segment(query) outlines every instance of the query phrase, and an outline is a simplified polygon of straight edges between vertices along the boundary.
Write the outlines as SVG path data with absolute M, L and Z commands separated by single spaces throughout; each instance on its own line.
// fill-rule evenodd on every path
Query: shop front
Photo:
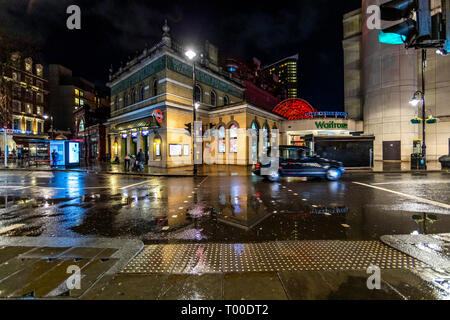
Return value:
M 282 144 L 308 147 L 313 152 L 325 158 L 336 160 L 343 162 L 345 167 L 370 167 L 373 163 L 373 148 L 374 136 L 362 135 L 363 127 L 363 122 L 345 118 L 345 114 L 335 112 L 329 113 L 315 112 L 307 115 L 311 118 L 295 120 L 287 120 L 282 122 L 280 131 Z

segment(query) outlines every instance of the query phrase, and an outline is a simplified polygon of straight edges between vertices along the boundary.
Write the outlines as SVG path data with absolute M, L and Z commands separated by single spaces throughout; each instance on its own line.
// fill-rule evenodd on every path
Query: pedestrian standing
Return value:
M 139 164 L 139 171 L 143 171 L 144 167 L 145 158 L 145 154 L 143 153 L 142 149 L 140 149 L 138 154 L 137 156 L 137 160 Z
M 55 148 L 52 153 L 52 168 L 56 168 L 57 166 L 58 157 L 59 155 L 57 151 L 56 150 Z
M 130 167 L 131 158 L 131 154 L 127 154 L 124 159 L 124 164 L 125 168 L 124 166 L 125 171 L 129 171 Z

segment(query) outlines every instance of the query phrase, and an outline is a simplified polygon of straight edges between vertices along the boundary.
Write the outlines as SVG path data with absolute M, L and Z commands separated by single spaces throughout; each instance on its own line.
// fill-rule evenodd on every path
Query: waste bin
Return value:
M 420 154 L 411 154 L 411 170 L 426 170 L 427 168 L 426 163 L 426 159 Z

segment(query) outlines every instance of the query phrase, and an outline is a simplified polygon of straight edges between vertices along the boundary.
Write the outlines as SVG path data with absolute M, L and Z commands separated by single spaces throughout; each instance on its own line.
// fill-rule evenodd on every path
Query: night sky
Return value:
M 4 31 L 40 44 L 44 63 L 60 63 L 72 69 L 76 75 L 81 75 L 92 81 L 97 80 L 106 82 L 110 65 L 117 69 L 120 63 L 144 48 L 146 44 L 150 47 L 160 41 L 162 33 L 161 29 L 164 19 L 168 20 L 173 38 L 187 44 L 201 43 L 206 39 L 218 46 L 221 53 L 249 61 L 255 56 L 265 65 L 299 52 L 300 86 L 300 97 L 307 100 L 320 110 L 343 110 L 343 95 L 342 14 L 361 7 L 361 0 L 308 0 L 286 1 L 242 1 L 238 2 L 224 1 L 197 1 L 107 0 L 0 0 L 0 20 Z M 66 29 L 66 7 L 72 4 L 80 5 L 82 12 L 82 28 L 79 32 Z

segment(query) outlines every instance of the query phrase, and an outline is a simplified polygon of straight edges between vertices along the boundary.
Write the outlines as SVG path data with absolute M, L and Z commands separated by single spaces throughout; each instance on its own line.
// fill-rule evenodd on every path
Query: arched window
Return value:
M 226 136 L 225 132 L 225 128 L 224 126 L 220 126 L 218 130 L 218 137 L 219 149 L 219 153 L 225 153 L 226 148 L 225 145 L 225 136 Z
M 255 119 L 252 123 L 252 124 L 251 128 L 256 131 L 256 145 L 254 144 L 252 144 L 252 150 L 255 154 L 256 152 L 257 158 L 259 155 L 259 131 L 260 127 L 257 121 Z
M 232 124 L 229 128 L 229 132 L 230 139 L 229 137 L 230 147 L 230 153 L 237 153 L 238 151 L 238 127 L 236 124 Z
M 124 96 L 124 106 L 128 106 L 128 104 L 129 98 L 128 100 L 129 96 L 128 93 L 125 93 Z
M 161 158 L 161 141 L 162 141 L 160 136 L 158 135 L 156 135 L 154 139 L 153 148 L 153 155 L 155 160 Z
M 224 96 L 223 101 L 224 99 L 224 106 L 230 105 L 229 104 L 229 100 L 228 96 Z
M 131 104 L 135 104 L 136 102 L 136 90 L 133 88 L 131 91 Z
M 195 103 L 196 102 L 203 102 L 202 99 L 202 90 L 200 86 L 198 85 L 196 85 L 194 91 L 195 89 L 194 94 Z
M 141 86 L 140 88 L 140 92 L 139 97 L 140 101 L 143 101 L 144 99 L 144 93 L 145 91 L 144 86 Z
M 153 96 L 156 96 L 158 93 L 158 81 L 156 78 L 153 82 Z
M 270 140 L 270 131 L 269 127 L 267 123 L 264 123 L 264 125 L 262 127 L 263 132 L 267 132 L 267 136 L 266 146 L 268 149 L 271 145 Z
M 84 132 L 85 128 L 84 126 L 84 122 L 82 118 L 79 123 L 78 130 L 78 132 Z
M 217 97 L 215 92 L 213 91 L 212 90 L 210 95 L 211 101 L 211 105 L 214 107 L 216 107 L 217 103 Z

